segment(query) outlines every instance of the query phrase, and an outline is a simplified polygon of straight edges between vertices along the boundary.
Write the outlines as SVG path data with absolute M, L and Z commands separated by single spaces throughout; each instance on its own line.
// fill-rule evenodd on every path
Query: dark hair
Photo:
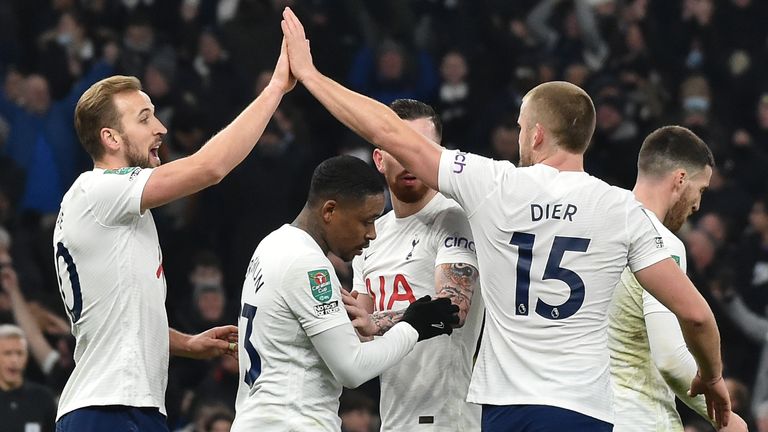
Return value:
M 655 176 L 662 176 L 678 168 L 686 169 L 691 174 L 697 172 L 707 166 L 714 167 L 715 163 L 713 154 L 707 145 L 697 135 L 687 128 L 679 126 L 664 126 L 654 131 L 645 138 L 638 157 L 638 171 L 640 175 Z
M 200 250 L 195 253 L 193 260 L 193 267 L 212 267 L 216 268 L 221 269 L 221 261 L 217 255 L 213 252 L 209 250 Z
M 411 99 L 396 99 L 389 106 L 402 120 L 414 120 L 424 118 L 429 119 L 434 125 L 437 135 L 438 140 L 442 140 L 442 123 L 440 118 L 432 107 L 425 103 Z
M 311 207 L 327 200 L 351 200 L 358 201 L 370 196 L 384 193 L 384 185 L 378 172 L 369 165 L 360 159 L 349 155 L 343 155 L 330 158 L 319 164 L 313 173 L 307 202 Z
M 535 87 L 524 96 L 524 100 L 531 124 L 540 123 L 545 126 L 556 140 L 559 147 L 571 153 L 582 154 L 586 151 L 595 129 L 596 121 L 595 107 L 589 95 L 581 88 L 571 83 L 559 81 L 553 81 L 541 84 Z
M 345 389 L 340 396 L 339 415 L 354 411 L 365 411 L 369 413 L 374 413 L 374 404 L 370 397 L 361 391 Z

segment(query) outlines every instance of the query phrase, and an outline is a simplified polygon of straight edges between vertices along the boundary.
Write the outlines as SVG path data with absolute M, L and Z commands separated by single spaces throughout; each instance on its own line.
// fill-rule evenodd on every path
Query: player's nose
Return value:
M 365 237 L 368 241 L 374 240 L 377 236 L 375 228 L 375 226 L 371 226 L 367 231 Z

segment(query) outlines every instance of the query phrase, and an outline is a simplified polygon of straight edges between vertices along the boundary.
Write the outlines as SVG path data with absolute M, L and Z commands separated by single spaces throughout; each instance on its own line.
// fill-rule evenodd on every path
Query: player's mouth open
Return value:
M 158 160 L 159 160 L 159 146 L 158 146 L 150 149 L 150 152 L 151 156 Z

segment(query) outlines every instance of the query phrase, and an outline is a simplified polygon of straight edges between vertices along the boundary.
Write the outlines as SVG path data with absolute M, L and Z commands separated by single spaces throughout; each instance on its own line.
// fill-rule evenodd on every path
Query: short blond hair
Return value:
M 75 109 L 74 124 L 79 139 L 86 152 L 96 161 L 104 155 L 104 148 L 101 143 L 100 134 L 101 129 L 105 127 L 113 128 L 117 130 L 121 130 L 120 115 L 114 102 L 114 95 L 128 91 L 139 91 L 143 89 L 137 77 L 117 75 L 102 80 L 92 85 L 80 98 Z
M 564 81 L 553 81 L 538 85 L 528 92 L 523 99 L 531 124 L 539 123 L 549 131 L 559 146 L 570 153 L 583 154 L 586 150 L 590 142 L 595 129 L 596 117 L 594 104 L 588 94 L 578 86 Z

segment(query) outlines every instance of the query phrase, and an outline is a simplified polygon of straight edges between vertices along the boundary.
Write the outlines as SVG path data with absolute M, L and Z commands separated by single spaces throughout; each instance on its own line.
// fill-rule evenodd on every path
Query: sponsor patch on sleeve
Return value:
M 315 300 L 319 302 L 324 303 L 331 299 L 333 293 L 330 275 L 327 269 L 317 269 L 308 272 L 308 276 L 311 293 Z
M 677 264 L 679 267 L 680 265 L 680 257 L 675 255 L 672 255 L 672 257 Z
M 330 302 L 326 303 L 319 304 L 314 306 L 314 313 L 317 317 L 321 317 L 332 314 L 338 312 L 340 308 L 337 301 L 335 300 Z
M 104 171 L 104 174 L 108 174 L 125 175 L 130 174 L 134 175 L 141 171 L 141 168 L 137 167 L 122 167 L 124 168 L 114 169 L 109 169 Z
M 657 249 L 661 249 L 665 247 L 663 239 L 661 236 L 656 236 L 654 240 L 655 240 L 655 245 Z

